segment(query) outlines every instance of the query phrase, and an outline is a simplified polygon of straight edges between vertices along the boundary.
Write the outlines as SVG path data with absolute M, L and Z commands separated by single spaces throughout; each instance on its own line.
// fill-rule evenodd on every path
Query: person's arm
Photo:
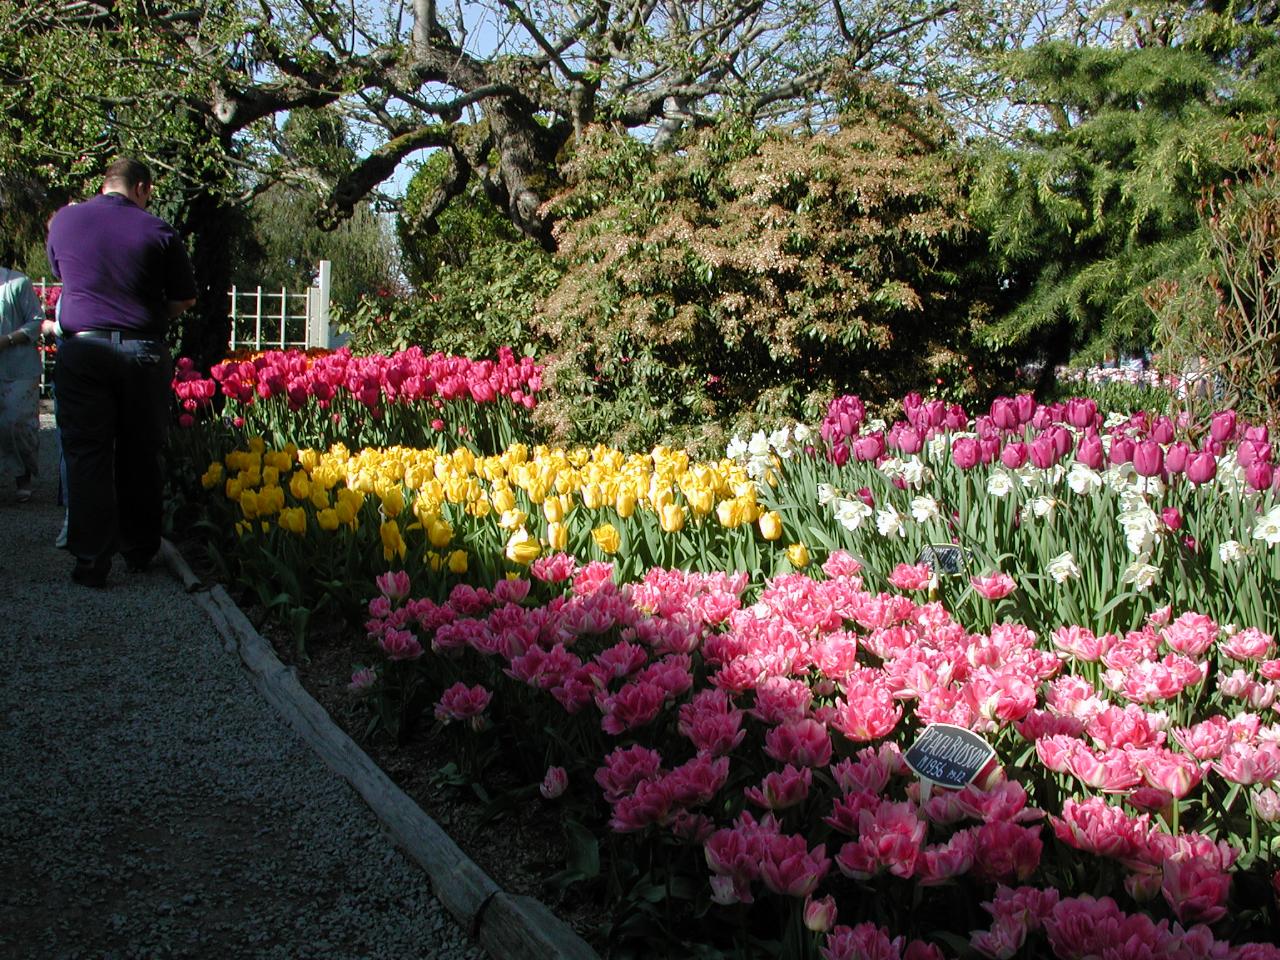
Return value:
M 168 315 L 170 319 L 176 318 L 196 303 L 196 298 L 192 298 L 184 300 L 171 300 L 167 302 Z
M 29 279 L 23 277 L 18 281 L 17 306 L 23 316 L 27 318 L 22 324 L 9 333 L 0 338 L 4 348 L 33 343 L 39 335 L 44 313 Z

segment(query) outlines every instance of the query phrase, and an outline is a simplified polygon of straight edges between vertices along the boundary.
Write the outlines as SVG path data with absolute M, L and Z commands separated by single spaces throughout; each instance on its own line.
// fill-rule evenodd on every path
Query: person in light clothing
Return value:
M 37 345 L 44 313 L 31 281 L 21 272 L 0 266 L 0 466 L 5 471 L 0 476 L 14 477 L 16 501 L 27 502 L 32 494 L 32 482 L 38 471 L 39 403 L 40 360 Z M 0 260 L 12 262 L 12 251 L 0 251 Z

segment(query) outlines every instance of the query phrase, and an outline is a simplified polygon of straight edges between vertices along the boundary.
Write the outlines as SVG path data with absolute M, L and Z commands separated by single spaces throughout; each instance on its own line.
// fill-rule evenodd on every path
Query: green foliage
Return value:
M 449 153 L 436 150 L 410 180 L 400 212 L 396 219 L 396 231 L 401 247 L 405 277 L 417 288 L 439 293 L 441 270 L 464 270 L 473 255 L 483 258 L 492 245 L 515 243 L 521 236 L 510 221 L 482 192 L 471 190 L 459 197 L 428 224 L 423 223 L 425 211 L 444 183 L 449 163 Z
M 944 131 L 916 106 L 897 101 L 876 113 L 850 108 L 836 132 L 812 135 L 727 121 L 693 138 L 678 152 L 662 153 L 639 141 L 594 128 L 581 141 L 566 171 L 572 186 L 551 203 L 565 273 L 535 321 L 550 346 L 550 393 L 537 414 L 557 437 L 639 446 L 671 439 L 714 445 L 722 439 L 717 428 L 788 416 L 813 418 L 833 394 L 853 391 L 873 401 L 887 401 L 964 366 L 965 332 L 975 297 L 962 275 L 967 228 L 954 162 L 941 147 Z
M 555 284 L 561 271 L 551 256 L 529 240 L 498 242 L 475 248 L 461 264 L 439 263 L 434 284 L 409 298 L 366 296 L 353 308 L 334 311 L 339 328 L 349 335 L 351 348 L 359 353 L 392 352 L 417 344 L 427 349 L 473 357 L 493 356 L 500 346 L 509 346 L 518 352 L 542 352 L 543 346 L 530 322 L 538 302 Z
M 1048 355 L 1049 363 L 1062 362 L 1073 349 L 1092 359 L 1109 351 L 1133 349 L 1152 342 L 1153 322 L 1143 292 L 1158 279 L 1181 280 L 1203 271 L 1205 239 L 1194 209 L 1201 190 L 1240 162 L 1235 133 L 1260 127 L 1280 106 L 1274 30 L 1193 4 L 1171 5 L 1113 24 L 1113 46 L 1080 46 L 1061 41 L 1043 43 L 1009 56 L 1005 62 L 1018 99 L 1042 107 L 1044 126 L 1026 130 L 1013 146 L 987 142 L 974 150 L 971 212 L 990 237 L 996 265 L 1019 302 L 982 328 L 982 338 L 994 348 L 1030 347 Z

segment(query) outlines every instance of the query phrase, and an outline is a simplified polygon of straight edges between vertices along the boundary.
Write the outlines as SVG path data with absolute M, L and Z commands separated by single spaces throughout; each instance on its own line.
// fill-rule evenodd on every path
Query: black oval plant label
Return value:
M 927 726 L 905 756 L 905 762 L 921 778 L 946 787 L 961 788 L 972 782 L 995 755 L 995 749 L 982 738 L 968 729 L 953 724 L 935 723 Z

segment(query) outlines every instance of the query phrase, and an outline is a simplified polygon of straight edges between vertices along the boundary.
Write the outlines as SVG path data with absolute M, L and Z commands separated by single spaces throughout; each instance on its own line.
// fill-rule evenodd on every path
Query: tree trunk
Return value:
M 224 358 L 230 339 L 230 325 L 228 298 L 232 274 L 232 255 L 242 214 L 239 210 L 212 191 L 201 191 L 187 205 L 180 226 L 181 233 L 192 238 L 192 257 L 197 287 L 197 304 L 178 321 L 181 325 L 180 354 L 192 358 L 201 370 L 206 370 Z

